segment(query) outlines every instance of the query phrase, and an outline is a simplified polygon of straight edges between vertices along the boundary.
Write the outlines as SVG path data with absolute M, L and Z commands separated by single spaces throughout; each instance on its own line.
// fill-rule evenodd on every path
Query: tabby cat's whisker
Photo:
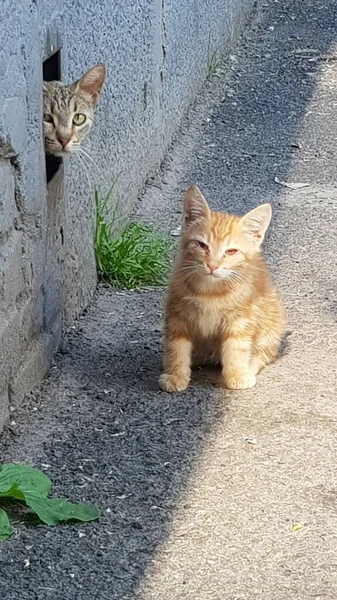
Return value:
M 89 176 L 88 169 L 88 168 L 85 162 L 84 161 L 83 157 L 81 156 L 79 152 L 77 152 L 76 155 L 78 158 L 82 166 L 83 166 L 84 170 L 87 180 L 89 188 L 90 188 L 91 183 L 92 183 Z
M 102 170 L 92 158 L 84 149 L 85 148 L 80 147 L 78 150 L 78 152 L 86 157 L 87 157 L 97 170 L 97 174 L 99 174 L 99 176 L 102 172 Z
M 198 263 L 184 263 L 181 267 L 180 269 L 182 270 L 189 269 L 194 269 L 198 270 L 202 269 L 203 271 L 203 267 L 202 266 L 197 264 Z
M 203 273 L 204 271 L 204 269 L 199 267 L 191 266 L 189 267 L 183 267 L 179 270 L 181 274 L 190 274 Z

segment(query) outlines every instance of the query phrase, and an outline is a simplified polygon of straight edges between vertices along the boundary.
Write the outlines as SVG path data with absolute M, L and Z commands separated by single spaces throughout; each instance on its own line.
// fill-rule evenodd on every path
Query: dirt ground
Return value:
M 256 389 L 233 393 L 216 385 L 212 373 L 199 372 L 187 392 L 169 396 L 159 390 L 157 382 L 161 364 L 161 335 L 163 290 L 123 291 L 100 288 L 91 306 L 65 337 L 43 389 L 11 415 L 11 422 L 0 441 L 1 461 L 21 461 L 44 470 L 54 482 L 53 492 L 75 501 L 94 501 L 103 512 L 99 522 L 54 528 L 32 527 L 17 520 L 17 534 L 0 545 L 0 600 L 333 600 L 337 599 L 337 408 L 336 399 L 337 303 L 337 4 L 335 0 L 272 0 L 265 2 L 246 35 L 226 61 L 222 74 L 206 84 L 165 162 L 162 172 L 150 181 L 139 204 L 137 215 L 171 232 L 180 224 L 183 191 L 191 182 L 199 185 L 213 208 L 240 213 L 268 200 L 273 204 L 273 224 L 265 246 L 266 257 L 283 296 L 288 316 L 287 338 L 279 362 L 261 372 Z M 292 189 L 274 181 L 303 184 Z

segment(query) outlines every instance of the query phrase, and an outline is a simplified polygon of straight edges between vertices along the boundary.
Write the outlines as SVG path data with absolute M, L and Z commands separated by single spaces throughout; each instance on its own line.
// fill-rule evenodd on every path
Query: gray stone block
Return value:
M 6 385 L 4 389 L 0 389 L 0 432 L 8 418 L 9 414 L 9 401 L 8 388 Z
M 42 341 L 33 348 L 25 355 L 20 368 L 11 379 L 9 386 L 9 396 L 11 406 L 15 406 L 38 384 L 39 384 L 47 372 L 52 358 L 52 349 L 50 345 L 42 344 Z
M 25 292 L 25 283 L 22 270 L 22 233 L 14 229 L 11 233 L 9 238 L 5 243 L 0 245 L 0 295 L 1 309 L 6 312 L 11 313 L 16 304 L 17 297 Z
M 14 219 L 17 217 L 17 213 L 15 201 L 15 185 L 14 178 L 11 166 L 9 160 L 0 160 L 0 183 L 1 181 L 0 190 L 0 245 L 1 243 L 1 237 L 11 229 L 13 228 Z
M 27 143 L 27 137 L 28 131 L 25 125 L 27 122 L 27 106 L 25 97 L 12 97 L 5 101 L 2 107 L 2 111 L 5 116 L 5 132 L 13 147 L 18 154 L 23 151 Z

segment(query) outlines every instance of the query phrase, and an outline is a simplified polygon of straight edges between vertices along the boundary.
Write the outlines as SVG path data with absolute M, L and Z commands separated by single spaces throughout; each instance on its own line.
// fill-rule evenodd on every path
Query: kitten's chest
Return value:
M 200 339 L 219 338 L 221 334 L 226 330 L 228 320 L 226 315 L 226 311 L 222 302 L 221 304 L 217 298 L 194 298 L 188 300 L 189 316 L 188 321 L 192 337 Z

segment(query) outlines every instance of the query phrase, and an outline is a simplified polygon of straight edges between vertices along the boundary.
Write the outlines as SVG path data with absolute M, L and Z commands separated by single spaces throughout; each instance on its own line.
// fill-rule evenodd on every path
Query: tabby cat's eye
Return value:
M 53 118 L 51 114 L 44 114 L 43 116 L 43 120 L 46 122 L 51 123 L 55 122 L 53 120 Z
M 231 248 L 232 249 L 228 249 L 226 252 L 226 255 L 233 255 L 237 253 L 238 251 L 237 249 Z
M 84 124 L 86 120 L 86 116 L 84 114 L 80 113 L 76 113 L 73 118 L 73 123 L 78 126 Z
M 195 240 L 195 242 L 198 246 L 204 250 L 208 250 L 208 245 L 205 243 L 199 240 Z

